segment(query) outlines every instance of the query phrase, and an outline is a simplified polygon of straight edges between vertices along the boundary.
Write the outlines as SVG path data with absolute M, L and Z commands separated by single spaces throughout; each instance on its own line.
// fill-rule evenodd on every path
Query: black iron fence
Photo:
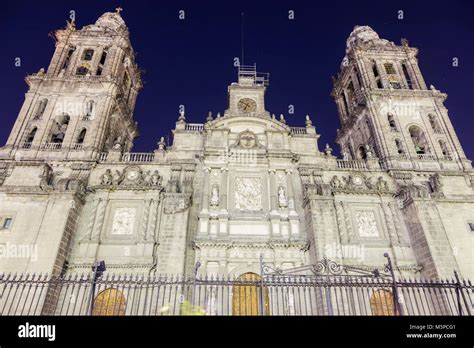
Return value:
M 23 274 L 0 274 L 0 315 L 7 315 L 471 315 L 473 308 L 473 287 L 471 282 L 459 279 L 456 273 L 454 279 L 431 280 L 397 279 L 377 270 L 360 274 L 354 269 L 350 275 L 347 268 L 338 268 L 325 259 L 326 270 L 320 265 L 312 266 L 312 271 L 302 275 L 285 273 L 279 270 L 271 271 L 262 263 L 262 277 L 250 272 L 237 278 L 208 276 L 189 277 L 175 276 L 153 276 L 105 274 L 97 277 L 92 274 L 72 274 L 62 277 L 51 277 L 47 275 Z

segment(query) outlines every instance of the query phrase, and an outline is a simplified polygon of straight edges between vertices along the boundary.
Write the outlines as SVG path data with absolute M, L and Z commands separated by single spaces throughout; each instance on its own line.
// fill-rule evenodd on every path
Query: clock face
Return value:
M 137 179 L 138 175 L 138 172 L 134 171 L 131 171 L 127 173 L 127 179 L 129 180 L 133 180 Z
M 244 112 L 252 112 L 256 110 L 256 105 L 257 107 L 255 100 L 248 98 L 243 98 L 238 101 L 238 109 Z
M 357 176 L 355 176 L 353 180 L 356 185 L 361 185 L 363 181 L 361 177 Z

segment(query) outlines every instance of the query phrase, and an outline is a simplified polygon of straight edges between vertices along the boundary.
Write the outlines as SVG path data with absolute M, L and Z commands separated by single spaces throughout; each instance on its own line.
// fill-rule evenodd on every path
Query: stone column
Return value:
M 204 212 L 208 212 L 209 208 L 209 184 L 210 168 L 206 167 L 202 170 L 204 171 L 203 186 L 202 192 L 201 211 Z
M 270 169 L 268 170 L 270 177 L 270 185 L 269 189 L 270 197 L 270 202 L 271 212 L 276 212 L 277 210 L 277 199 L 276 192 L 277 190 L 275 182 L 275 178 L 276 170 L 274 169 Z
M 289 169 L 285 170 L 287 178 L 287 190 L 289 214 L 289 220 L 291 236 L 299 236 L 300 232 L 300 223 L 298 215 L 296 211 L 295 203 L 295 199 L 293 186 L 292 175 L 293 171 Z
M 290 212 L 290 216 L 292 214 L 296 214 L 295 205 L 294 192 L 293 188 L 292 175 L 293 171 L 288 169 L 285 172 L 287 176 L 287 188 L 288 204 Z
M 221 182 L 219 194 L 220 194 L 220 201 L 219 203 L 222 211 L 227 211 L 228 207 L 228 203 L 227 199 L 228 199 L 227 195 L 228 177 L 228 168 L 221 168 Z

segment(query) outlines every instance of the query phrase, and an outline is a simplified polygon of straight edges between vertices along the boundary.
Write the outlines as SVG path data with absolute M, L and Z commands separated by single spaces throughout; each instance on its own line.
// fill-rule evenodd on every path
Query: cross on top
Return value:
M 116 11 L 116 13 L 121 14 L 119 13 L 123 11 L 123 10 L 120 6 L 115 9 Z

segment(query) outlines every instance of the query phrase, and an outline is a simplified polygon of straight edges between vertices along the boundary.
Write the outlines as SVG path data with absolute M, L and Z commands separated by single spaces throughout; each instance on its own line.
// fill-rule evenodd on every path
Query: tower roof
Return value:
M 365 43 L 371 41 L 377 41 L 381 40 L 378 34 L 369 26 L 355 26 L 353 30 L 350 34 L 346 41 L 346 55 L 350 50 L 356 43 L 361 42 Z M 386 41 L 385 39 L 381 41 Z
M 121 8 L 117 8 L 115 12 L 107 12 L 100 16 L 96 22 L 95 23 L 96 26 L 105 27 L 115 30 L 126 29 L 126 25 L 123 19 L 120 14 L 122 10 Z

